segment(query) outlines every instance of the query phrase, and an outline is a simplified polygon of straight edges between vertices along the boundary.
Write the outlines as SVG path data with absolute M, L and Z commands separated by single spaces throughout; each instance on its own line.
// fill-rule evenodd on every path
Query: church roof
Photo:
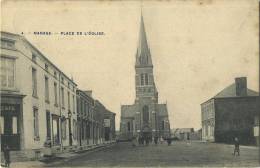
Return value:
M 168 116 L 167 105 L 165 104 L 157 104 L 157 111 L 159 112 L 159 116 Z
M 239 97 L 237 96 L 236 95 L 236 84 L 234 83 L 225 88 L 212 98 L 218 98 L 233 97 Z M 260 94 L 257 92 L 247 88 L 247 96 L 257 96 Z
M 136 66 L 152 66 L 152 61 L 150 51 L 150 49 L 148 45 L 146 34 L 144 22 L 142 13 L 141 15 L 141 21 L 140 26 L 139 39 L 137 51 L 136 56 Z
M 121 108 L 121 117 L 125 118 L 134 117 L 135 107 L 134 105 L 122 105 Z

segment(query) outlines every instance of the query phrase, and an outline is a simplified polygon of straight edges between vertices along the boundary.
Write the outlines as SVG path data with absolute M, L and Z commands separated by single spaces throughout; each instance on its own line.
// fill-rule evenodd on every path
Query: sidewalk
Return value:
M 107 143 L 96 145 L 90 148 L 83 150 L 81 150 L 73 152 L 69 152 L 57 154 L 56 156 L 50 157 L 45 157 L 39 160 L 35 161 L 16 162 L 12 162 L 10 166 L 12 168 L 25 168 L 40 167 L 44 167 L 49 164 L 55 164 L 61 162 L 67 161 L 74 158 L 78 157 L 84 153 L 91 151 L 96 151 L 94 150 L 102 149 L 108 147 L 109 147 L 115 144 L 115 142 L 110 142 L 112 143 Z

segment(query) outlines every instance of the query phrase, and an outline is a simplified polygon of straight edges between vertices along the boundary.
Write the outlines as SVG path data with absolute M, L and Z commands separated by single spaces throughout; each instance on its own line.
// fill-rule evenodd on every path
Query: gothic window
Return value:
M 144 77 L 145 78 L 143 73 L 142 75 L 141 73 L 141 86 L 145 85 L 144 84 L 144 79 L 145 81 Z
M 149 107 L 145 105 L 143 108 L 143 122 L 148 122 L 149 120 Z
M 145 85 L 148 85 L 148 74 L 146 72 L 145 77 Z
M 162 130 L 164 130 L 164 119 L 161 123 Z

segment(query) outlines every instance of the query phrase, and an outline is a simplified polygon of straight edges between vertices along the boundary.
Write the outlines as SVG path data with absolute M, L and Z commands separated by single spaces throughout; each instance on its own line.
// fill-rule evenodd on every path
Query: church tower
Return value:
M 155 136 L 155 130 L 157 129 L 156 112 L 156 104 L 158 104 L 158 95 L 154 80 L 152 59 L 149 46 L 148 45 L 145 28 L 144 22 L 143 15 L 141 15 L 141 19 L 138 45 L 136 54 L 136 58 L 135 71 L 136 72 L 135 81 L 136 96 L 135 103 L 137 104 L 137 108 L 138 112 L 135 116 L 135 122 L 136 120 L 135 126 L 141 136 L 146 136 L 150 137 Z
M 130 105 L 121 105 L 121 118 L 120 129 L 121 135 L 123 139 L 130 139 L 134 136 L 139 138 L 152 139 L 152 137 L 170 137 L 170 126 L 168 117 L 167 104 L 158 104 L 158 94 L 154 80 L 153 66 L 150 49 L 147 40 L 143 16 L 141 13 L 139 36 L 138 44 L 136 53 L 135 72 L 135 91 L 136 95 L 135 99 L 134 104 Z
M 158 103 L 158 95 L 154 80 L 152 59 L 149 46 L 148 45 L 145 29 L 143 17 L 141 14 L 141 19 L 139 35 L 139 40 L 136 54 L 135 73 L 136 73 L 135 78 L 136 99 L 136 101 L 137 101 L 142 98 L 148 97 L 153 99 L 154 100 Z

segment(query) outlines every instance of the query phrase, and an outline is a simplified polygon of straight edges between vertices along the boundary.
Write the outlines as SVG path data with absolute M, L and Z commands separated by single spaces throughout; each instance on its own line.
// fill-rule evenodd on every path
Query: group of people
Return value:
M 171 140 L 170 138 L 166 138 L 160 137 L 160 138 L 156 136 L 152 138 L 153 137 L 138 136 L 137 137 L 133 137 L 132 140 L 132 146 L 137 146 L 137 144 L 140 145 L 150 145 L 148 144 L 154 142 L 155 146 L 156 145 L 159 143 L 161 144 L 166 140 L 169 146 L 171 144 Z

